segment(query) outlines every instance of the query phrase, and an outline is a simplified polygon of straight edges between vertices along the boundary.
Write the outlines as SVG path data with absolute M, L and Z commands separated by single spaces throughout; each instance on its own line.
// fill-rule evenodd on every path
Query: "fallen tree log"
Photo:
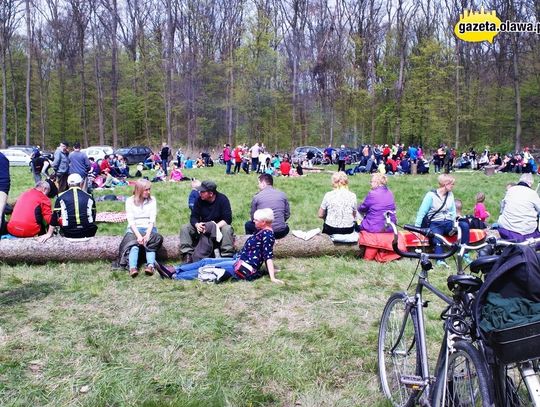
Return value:
M 8 263 L 25 263 L 43 264 L 49 262 L 86 262 L 96 260 L 115 260 L 118 255 L 118 249 L 123 236 L 98 236 L 83 242 L 74 242 L 59 236 L 54 236 L 44 243 L 38 243 L 35 238 L 17 239 L 8 239 L 0 240 L 0 261 Z M 277 240 L 274 249 L 275 258 L 296 257 L 314 257 L 326 255 L 354 255 L 359 253 L 358 244 L 334 244 L 328 235 L 319 234 L 307 241 L 298 238 L 290 234 L 284 238 Z M 180 252 L 179 236 L 166 236 L 162 247 L 158 254 L 158 258 L 168 261 L 179 261 L 181 257 Z M 248 236 L 244 235 L 236 236 L 235 246 L 238 250 L 243 246 Z

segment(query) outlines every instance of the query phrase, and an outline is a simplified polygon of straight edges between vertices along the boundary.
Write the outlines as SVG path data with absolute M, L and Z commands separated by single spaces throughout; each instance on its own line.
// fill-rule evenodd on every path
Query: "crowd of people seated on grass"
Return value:
M 35 168 L 51 168 L 54 172 L 44 180 L 40 175 L 35 187 L 25 192 L 14 208 L 9 223 L 2 222 L 4 230 L 16 237 L 40 236 L 39 241 L 43 242 L 50 238 L 54 229 L 59 228 L 62 235 L 73 238 L 94 236 L 97 229 L 95 225 L 95 201 L 87 192 L 101 180 L 104 184 L 114 185 L 130 178 L 129 168 L 122 156 L 109 155 L 99 163 L 81 153 L 79 144 L 75 144 L 71 153 L 66 142 L 59 145 L 52 163 L 47 167 L 43 162 Z M 210 181 L 202 182 L 183 176 L 182 161 L 169 163 L 170 148 L 164 143 L 161 154 L 153 155 L 154 176 L 151 180 L 139 179 L 134 185 L 134 195 L 125 203 L 129 226 L 126 236 L 131 238 L 126 257 L 129 270 L 133 276 L 138 274 L 134 261 L 137 253 L 134 247 L 144 248 L 149 238 L 155 234 L 155 214 L 145 208 L 156 200 L 150 194 L 151 182 L 192 180 L 192 190 L 188 200 L 191 211 L 190 222 L 181 227 L 180 248 L 185 264 L 216 256 L 223 257 L 234 257 L 234 232 L 232 228 L 232 209 L 226 195 L 218 191 L 216 182 Z M 395 200 L 387 184 L 389 175 L 410 170 L 413 165 L 418 173 L 424 158 L 422 149 L 412 145 L 405 151 L 404 146 L 364 147 L 358 166 L 371 173 L 370 190 L 359 206 L 355 193 L 349 190 L 347 172 L 334 172 L 331 178 L 332 190 L 324 195 L 317 215 L 323 219 L 322 232 L 331 235 L 345 235 L 360 231 L 364 239 L 367 233 L 382 234 L 390 232 L 384 223 L 384 213 L 389 210 L 395 212 Z M 281 238 L 289 233 L 288 221 L 291 209 L 286 195 L 273 187 L 274 176 L 292 175 L 303 167 L 293 168 L 287 155 L 267 154 L 263 145 L 256 144 L 250 148 L 238 146 L 239 154 L 228 145 L 224 145 L 225 174 L 235 174 L 238 155 L 246 173 L 258 173 L 259 193 L 253 198 L 250 216 L 245 225 L 245 233 L 257 235 L 259 229 L 255 213 L 262 209 L 272 209 L 273 218 L 265 217 L 265 231 L 271 223 L 273 240 Z M 486 227 L 488 219 L 494 220 L 484 207 L 485 193 L 477 193 L 473 215 L 463 216 L 452 191 L 456 179 L 444 173 L 438 179 L 438 187 L 427 192 L 417 213 L 416 224 L 420 226 L 427 217 L 429 228 L 438 233 L 449 233 L 457 220 L 463 231 L 462 242 L 467 243 L 469 228 Z M 524 173 L 516 185 L 510 185 L 501 206 L 501 214 L 496 223 L 503 237 L 518 239 L 537 236 L 536 222 L 540 213 L 540 200 L 533 186 L 534 159 L 526 147 L 518 172 Z M 0 162 L 0 208 L 5 207 L 10 186 L 9 164 L 4 156 Z M 445 157 L 452 151 L 442 144 L 436 171 L 449 171 Z M 491 164 L 505 166 L 499 155 L 483 152 Z M 145 273 L 149 275 L 153 274 L 154 261 L 151 254 L 146 259 Z M 53 208 L 48 196 L 53 188 L 57 189 L 53 195 L 59 194 Z M 435 238 L 433 242 L 436 252 L 443 250 Z M 136 175 L 141 177 L 144 164 L 139 164 Z M 137 215 L 144 215 L 145 224 L 138 220 Z M 252 264 L 256 269 L 261 264 Z
M 487 166 L 493 166 L 496 172 L 537 173 L 539 169 L 528 147 L 517 153 L 502 154 L 485 149 L 482 153 L 478 153 L 472 148 L 458 156 L 456 149 L 442 143 L 428 157 L 420 145 L 412 144 L 407 147 L 403 144 L 396 143 L 389 145 L 363 145 L 354 156 L 354 160 L 350 157 L 340 159 L 339 152 L 348 150 L 343 144 L 340 149 L 333 149 L 329 146 L 324 151 L 332 150 L 330 154 L 338 165 L 338 171 L 343 171 L 350 175 L 361 173 L 380 173 L 389 175 L 428 174 L 431 168 L 434 173 L 449 173 L 456 169 L 482 169 Z M 226 143 L 219 157 L 219 162 L 225 165 L 225 174 L 230 175 L 242 173 L 267 173 L 274 176 L 293 176 L 304 175 L 306 170 L 313 167 L 309 154 L 303 159 L 293 164 L 289 153 L 270 153 L 263 143 L 256 143 L 250 147 L 246 144 L 241 144 L 234 147 Z M 164 143 L 161 152 L 155 152 L 143 163 L 144 169 L 152 169 L 160 172 L 155 180 L 167 180 L 173 164 L 181 171 L 184 167 L 197 168 L 213 166 L 214 162 L 210 153 L 202 150 L 195 159 L 186 158 L 181 149 L 177 150 L 176 161 L 172 161 L 171 149 Z M 104 179 L 97 181 L 97 186 L 109 187 L 130 177 L 129 169 L 123 157 L 112 155 L 101 161 L 98 174 Z
M 454 162 L 454 167 L 458 169 L 474 169 L 472 170 L 482 169 L 487 166 L 494 166 L 495 172 L 512 173 L 532 173 L 534 174 L 539 173 L 539 169 L 529 147 L 525 147 L 521 152 L 509 152 L 505 154 L 498 152 L 492 152 L 486 148 L 483 152 L 479 154 L 472 148 L 467 152 L 462 153 Z

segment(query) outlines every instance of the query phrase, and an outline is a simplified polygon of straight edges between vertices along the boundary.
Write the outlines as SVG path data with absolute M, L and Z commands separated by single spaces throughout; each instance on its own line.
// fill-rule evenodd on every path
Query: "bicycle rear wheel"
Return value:
M 413 406 L 419 391 L 410 378 L 414 377 L 418 378 L 420 374 L 420 358 L 418 346 L 418 324 L 414 310 L 406 305 L 408 297 L 406 293 L 400 292 L 392 295 L 387 301 L 381 318 L 378 341 L 378 370 L 382 391 L 395 407 L 406 407 Z
M 494 382 L 495 383 L 494 398 L 496 398 L 498 405 L 503 405 L 506 407 L 525 407 L 534 406 L 534 404 L 530 397 L 528 389 L 518 368 L 517 364 L 506 365 L 494 364 L 492 367 Z
M 464 341 L 459 341 L 454 343 L 454 352 L 448 355 L 447 368 L 442 365 L 437 376 L 432 402 L 433 407 L 463 407 L 467 406 L 490 407 L 493 405 L 487 374 L 486 365 L 480 353 L 470 342 Z

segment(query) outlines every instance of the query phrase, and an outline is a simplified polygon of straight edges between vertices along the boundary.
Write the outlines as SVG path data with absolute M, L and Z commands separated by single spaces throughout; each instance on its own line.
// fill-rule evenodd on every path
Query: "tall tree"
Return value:
M 305 122 L 306 118 L 305 106 L 300 99 L 301 92 L 300 88 L 302 72 L 302 58 L 304 54 L 305 45 L 305 38 L 304 34 L 307 23 L 308 4 L 308 0 L 291 0 L 290 3 L 284 1 L 279 3 L 281 7 L 283 39 L 288 58 L 288 64 L 290 71 L 290 93 L 292 109 L 291 111 L 292 121 L 291 147 L 298 143 L 304 144 L 307 137 Z M 298 121 L 301 121 L 300 125 L 301 131 L 298 133 Z
M 411 3 L 406 0 L 397 0 L 397 3 L 394 7 L 394 2 L 390 0 L 387 7 L 389 18 L 394 24 L 395 36 L 395 49 L 398 56 L 399 64 L 397 75 L 397 79 L 395 83 L 395 98 L 396 120 L 394 132 L 394 144 L 401 141 L 402 104 L 403 94 L 405 86 L 405 74 L 408 52 L 409 40 L 408 29 L 410 25 L 410 19 L 417 7 L 417 3 Z
M 26 106 L 26 123 L 25 121 L 26 129 L 26 145 L 30 145 L 31 127 L 31 90 L 32 68 L 32 60 L 33 38 L 31 26 L 32 26 L 31 0 L 25 0 L 26 12 L 25 17 L 26 15 L 27 57 L 26 86 L 25 96 Z
M 86 33 L 89 20 L 89 14 L 88 3 L 83 0 L 69 0 L 70 5 L 76 32 L 76 41 L 79 59 L 79 67 L 80 89 L 81 96 L 80 121 L 83 137 L 83 142 L 85 147 L 89 146 L 87 108 L 87 91 L 86 68 Z
M 100 21 L 98 16 L 102 15 L 103 11 L 100 7 L 99 0 L 91 0 L 90 6 L 91 8 L 91 31 L 93 54 L 93 68 L 96 91 L 96 98 L 98 121 L 98 125 L 99 145 L 106 145 L 105 134 L 105 102 L 102 66 L 102 59 L 104 51 L 103 44 L 101 39 L 103 29 L 99 22 Z
M 175 0 L 165 0 L 165 6 L 167 14 L 166 25 L 166 45 L 164 49 L 165 53 L 163 60 L 164 60 L 165 78 L 166 78 L 164 92 L 166 131 L 167 143 L 171 146 L 173 137 L 172 122 L 173 86 L 172 84 L 174 64 L 174 42 L 177 25 L 177 18 L 178 2 Z
M 1 2 L 0 3 L 0 65 L 2 80 L 2 127 L 1 144 L 2 148 L 6 148 L 8 143 L 7 138 L 7 118 L 8 102 L 7 93 L 8 83 L 7 79 L 8 59 L 8 52 L 10 47 L 11 39 L 17 27 L 19 19 L 18 1 L 14 0 L 6 0 Z

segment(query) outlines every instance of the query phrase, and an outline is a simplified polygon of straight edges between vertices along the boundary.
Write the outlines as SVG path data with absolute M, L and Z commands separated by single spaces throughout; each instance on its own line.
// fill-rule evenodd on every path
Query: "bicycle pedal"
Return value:
M 423 378 L 419 376 L 409 375 L 401 375 L 400 380 L 400 382 L 408 388 L 410 388 L 414 390 L 420 390 L 424 388 L 426 384 Z

